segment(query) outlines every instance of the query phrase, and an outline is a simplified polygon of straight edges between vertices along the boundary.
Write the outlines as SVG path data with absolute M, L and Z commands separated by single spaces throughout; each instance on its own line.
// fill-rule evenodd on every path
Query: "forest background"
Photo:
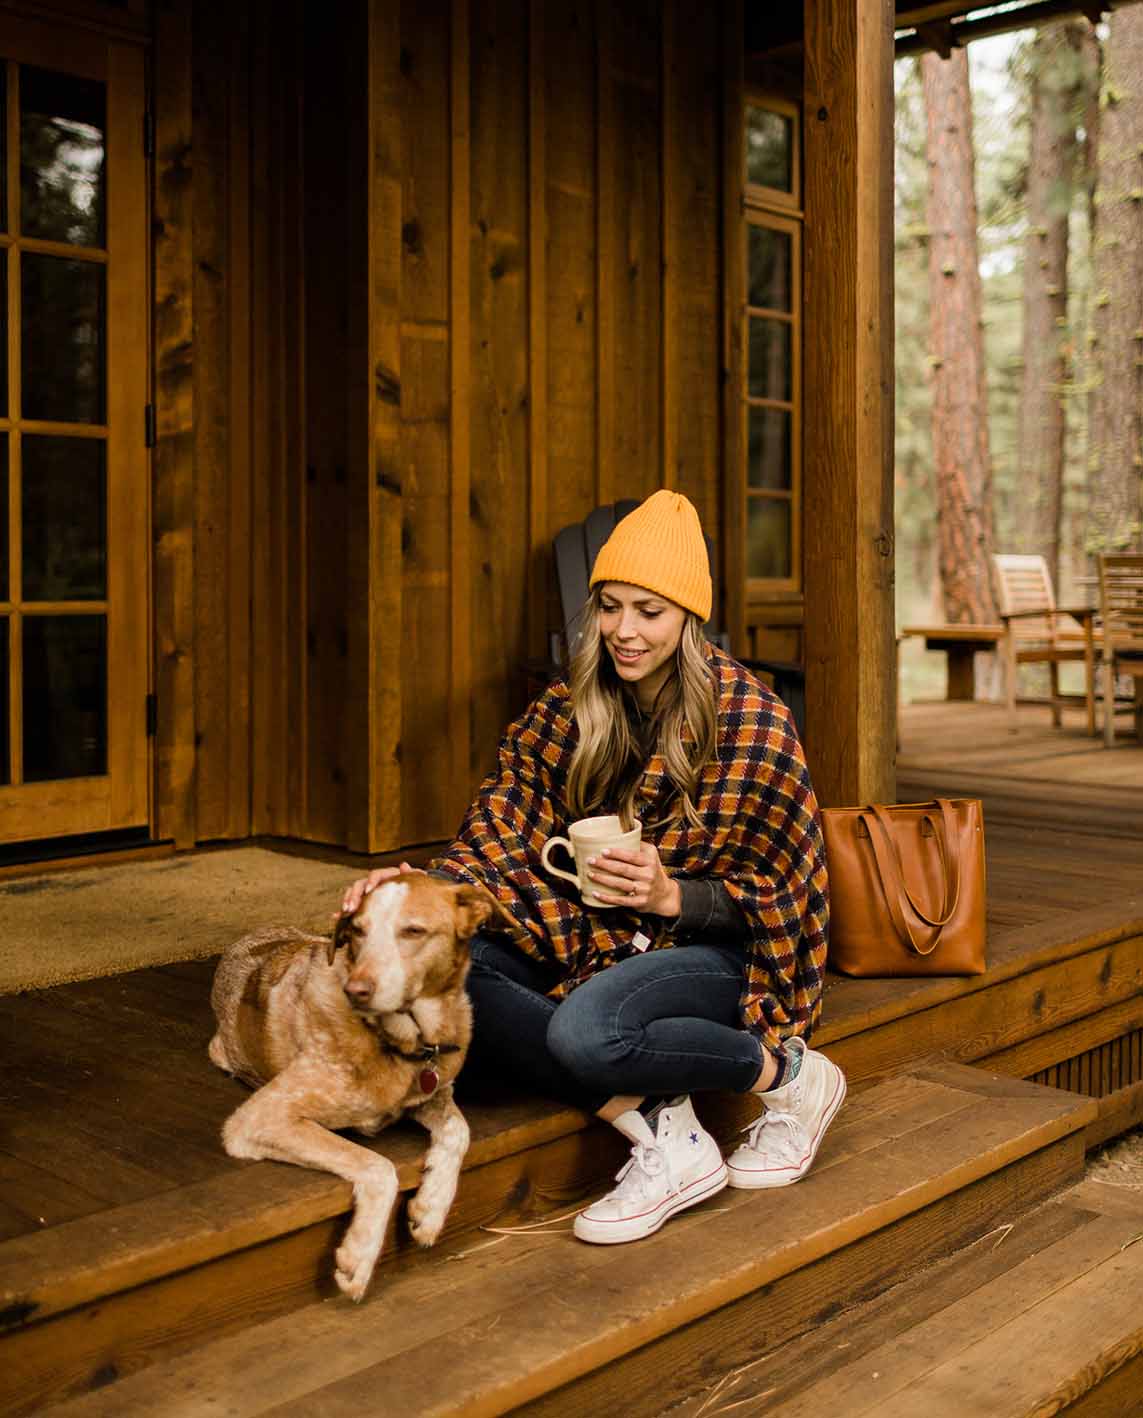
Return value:
M 943 57 L 930 53 L 896 62 L 896 455 L 898 624 L 995 619 L 988 560 L 993 551 L 1041 553 L 1048 558 L 1061 604 L 1090 601 L 1096 552 L 1143 548 L 1143 4 L 1128 3 L 1096 27 L 1082 17 L 976 41 Z M 904 699 L 939 694 L 944 662 L 909 640 L 902 646 L 901 691 Z

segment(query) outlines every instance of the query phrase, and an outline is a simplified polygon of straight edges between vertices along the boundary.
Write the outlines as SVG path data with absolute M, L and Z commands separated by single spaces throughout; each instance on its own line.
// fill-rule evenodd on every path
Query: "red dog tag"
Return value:
M 439 1076 L 436 1070 L 430 1067 L 427 1067 L 421 1071 L 419 1078 L 419 1082 L 421 1090 L 424 1094 L 430 1094 L 434 1092 L 438 1085 L 439 1081 Z

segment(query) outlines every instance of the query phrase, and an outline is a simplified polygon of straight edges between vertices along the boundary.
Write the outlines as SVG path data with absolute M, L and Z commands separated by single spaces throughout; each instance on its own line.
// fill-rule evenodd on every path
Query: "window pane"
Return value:
M 21 253 L 22 402 L 24 418 L 101 424 L 104 420 L 105 268 L 100 264 L 26 252 Z
M 770 579 L 788 579 L 791 574 L 792 553 L 791 548 L 790 504 L 786 499 L 755 498 L 748 500 L 747 547 L 747 573 L 749 578 Z
M 7 785 L 10 781 L 9 765 L 10 759 L 9 686 L 9 619 L 3 616 L 0 620 L 0 785 Z
M 748 392 L 751 396 L 786 401 L 790 401 L 792 386 L 791 327 L 789 322 L 751 315 L 749 324 Z
M 22 575 L 24 599 L 31 601 L 103 599 L 106 595 L 106 497 L 105 446 L 103 439 L 25 435 L 22 441 Z
M 106 774 L 107 768 L 107 693 L 106 618 L 102 615 L 76 616 L 26 616 L 23 621 L 23 667 L 24 779 L 30 782 Z
M 748 411 L 748 485 L 754 488 L 787 490 L 791 488 L 791 432 L 792 416 L 789 410 L 761 408 L 751 406 Z
M 791 269 L 792 257 L 792 239 L 789 233 L 749 223 L 748 228 L 748 301 L 750 305 L 786 311 L 791 311 L 792 293 Z
M 754 105 L 746 105 L 746 176 L 748 182 L 792 193 L 793 123 L 789 117 Z
M 25 66 L 20 69 L 20 136 L 21 230 L 24 235 L 89 246 L 104 246 L 105 194 L 105 87 L 97 82 Z

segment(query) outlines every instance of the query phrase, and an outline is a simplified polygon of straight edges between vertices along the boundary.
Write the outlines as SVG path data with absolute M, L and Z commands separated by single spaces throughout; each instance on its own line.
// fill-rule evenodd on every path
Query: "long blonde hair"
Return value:
M 631 825 L 645 754 L 634 730 L 629 711 L 632 693 L 619 678 L 604 646 L 599 627 L 601 587 L 596 586 L 587 600 L 577 623 L 579 636 L 569 675 L 574 715 L 579 733 L 567 778 L 567 799 L 573 817 L 583 817 L 605 808 L 616 810 L 626 826 Z M 693 826 L 701 824 L 695 803 L 703 768 L 714 755 L 717 741 L 717 703 L 714 677 L 705 657 L 702 624 L 698 616 L 688 611 L 676 653 L 675 670 L 660 690 L 653 712 L 655 750 L 664 756 L 667 772 L 678 792 L 666 821 L 683 817 Z

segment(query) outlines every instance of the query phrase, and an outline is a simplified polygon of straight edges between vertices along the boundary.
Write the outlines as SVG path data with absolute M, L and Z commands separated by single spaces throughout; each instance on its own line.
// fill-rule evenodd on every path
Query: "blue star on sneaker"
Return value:
M 689 1135 L 689 1139 L 692 1145 L 697 1145 L 699 1141 L 699 1136 L 697 1132 L 691 1131 Z

